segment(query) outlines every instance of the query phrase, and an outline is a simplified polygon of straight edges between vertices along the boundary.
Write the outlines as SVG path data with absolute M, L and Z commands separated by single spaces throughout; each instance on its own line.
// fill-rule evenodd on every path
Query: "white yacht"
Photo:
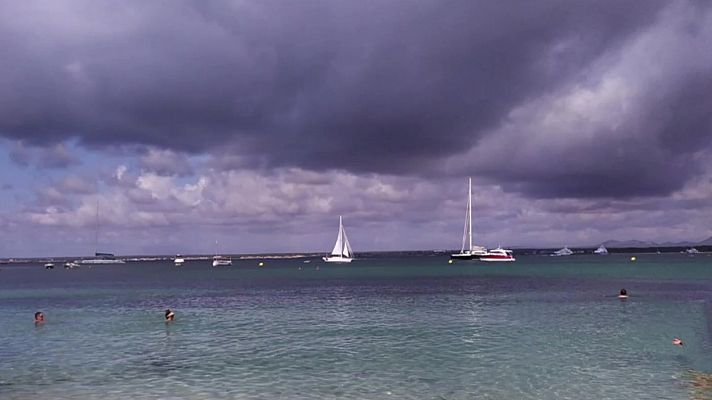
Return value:
M 695 255 L 700 253 L 700 251 L 693 247 L 690 248 L 684 251 L 689 255 Z
M 559 250 L 554 252 L 551 256 L 569 256 L 573 254 L 573 250 L 572 252 L 568 247 L 565 246 L 565 247 Z
M 174 259 L 174 265 L 177 266 L 181 266 L 185 263 L 185 259 L 180 255 L 178 254 Z
M 67 269 L 71 269 L 78 268 L 80 265 L 76 262 L 69 261 L 64 263 L 64 268 Z
M 463 232 L 462 245 L 461 249 L 459 253 L 451 254 L 450 259 L 470 260 L 476 260 L 488 254 L 488 252 L 486 248 L 482 246 L 472 244 L 472 189 L 471 178 L 469 178 L 468 193 L 468 198 L 466 212 L 465 223 Z
M 325 262 L 338 263 L 350 263 L 354 259 L 354 255 L 347 237 L 342 220 L 342 215 L 339 218 L 339 229 L 335 245 L 332 251 L 329 255 L 322 257 Z
M 53 269 L 55 265 L 54 264 L 50 262 L 51 263 L 45 263 L 44 265 L 45 269 Z
M 511 250 L 502 249 L 501 246 L 497 248 L 489 251 L 484 255 L 480 257 L 480 261 L 489 262 L 512 262 L 516 261 L 513 255 L 513 251 Z
M 609 253 L 605 246 L 603 245 L 602 245 L 594 251 L 594 254 L 599 255 L 608 255 Z

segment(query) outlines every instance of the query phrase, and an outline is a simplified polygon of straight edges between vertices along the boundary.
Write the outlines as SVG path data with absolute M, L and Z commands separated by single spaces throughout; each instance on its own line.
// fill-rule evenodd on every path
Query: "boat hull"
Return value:
M 233 262 L 229 261 L 213 261 L 212 264 L 213 267 L 224 266 L 231 266 Z
M 459 260 L 480 260 L 483 255 L 472 254 L 470 253 L 455 253 L 457 254 L 452 254 L 450 255 L 450 259 Z
M 487 262 L 513 262 L 517 260 L 513 257 L 488 256 L 484 256 L 480 258 L 480 261 Z
M 350 258 L 346 258 L 337 256 L 333 257 L 322 257 L 322 258 L 325 262 L 334 263 L 349 263 L 354 259 Z

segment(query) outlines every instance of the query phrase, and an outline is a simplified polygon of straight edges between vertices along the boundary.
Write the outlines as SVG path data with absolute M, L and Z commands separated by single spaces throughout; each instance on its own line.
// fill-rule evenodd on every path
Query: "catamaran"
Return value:
M 90 258 L 86 259 L 76 260 L 75 263 L 82 264 L 94 265 L 115 264 L 125 264 L 125 260 L 117 259 L 113 253 L 98 252 L 99 234 L 99 204 L 97 201 L 96 209 L 95 232 L 95 251 L 94 258 Z
M 466 260 L 479 259 L 483 256 L 487 255 L 487 250 L 485 247 L 472 244 L 472 189 L 471 178 L 469 178 L 468 197 L 465 222 L 463 234 L 461 251 L 459 253 L 451 254 L 451 259 L 461 259 Z
M 343 224 L 341 215 L 339 218 L 339 229 L 336 242 L 331 254 L 321 258 L 326 262 L 339 263 L 350 263 L 354 259 L 354 255 L 347 237 Z
M 224 266 L 231 266 L 232 262 L 231 257 L 218 255 L 218 242 L 216 239 L 216 254 L 213 258 L 212 265 L 213 267 Z

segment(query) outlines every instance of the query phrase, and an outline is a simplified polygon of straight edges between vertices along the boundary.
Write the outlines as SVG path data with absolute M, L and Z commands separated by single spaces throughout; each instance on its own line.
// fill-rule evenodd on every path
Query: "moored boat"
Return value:
M 601 255 L 608 255 L 609 253 L 608 251 L 604 245 L 602 245 L 594 251 L 594 254 Z
M 460 252 L 449 255 L 451 259 L 460 260 L 477 260 L 489 253 L 486 248 L 482 246 L 472 244 L 472 185 L 471 178 L 469 178 L 468 187 L 468 198 L 466 212 L 465 223 L 463 232 L 462 245 Z
M 185 263 L 185 259 L 182 256 L 178 255 L 177 255 L 174 260 L 174 265 L 177 266 L 181 266 Z
M 214 267 L 223 266 L 230 266 L 232 265 L 232 261 L 230 257 L 218 255 L 213 256 L 212 266 Z
M 499 247 L 498 248 L 488 251 L 486 255 L 480 257 L 480 261 L 489 262 L 512 262 L 517 261 L 513 255 L 513 251 L 511 250 L 501 249 L 503 248 Z
M 565 247 L 551 254 L 551 256 L 569 256 L 573 254 L 573 250 L 572 252 L 568 247 L 565 246 Z

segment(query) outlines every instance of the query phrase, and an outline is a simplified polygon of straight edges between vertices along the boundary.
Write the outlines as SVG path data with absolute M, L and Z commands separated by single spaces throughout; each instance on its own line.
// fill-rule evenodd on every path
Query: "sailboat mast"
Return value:
M 471 251 L 472 249 L 472 198 L 471 181 L 471 177 L 469 178 L 468 199 L 468 210 L 469 224 L 468 222 L 469 231 L 468 235 L 469 239 L 469 245 L 468 250 Z
M 98 252 L 98 247 L 99 227 L 99 204 L 98 199 L 96 205 L 95 226 L 95 254 L 99 253 Z

